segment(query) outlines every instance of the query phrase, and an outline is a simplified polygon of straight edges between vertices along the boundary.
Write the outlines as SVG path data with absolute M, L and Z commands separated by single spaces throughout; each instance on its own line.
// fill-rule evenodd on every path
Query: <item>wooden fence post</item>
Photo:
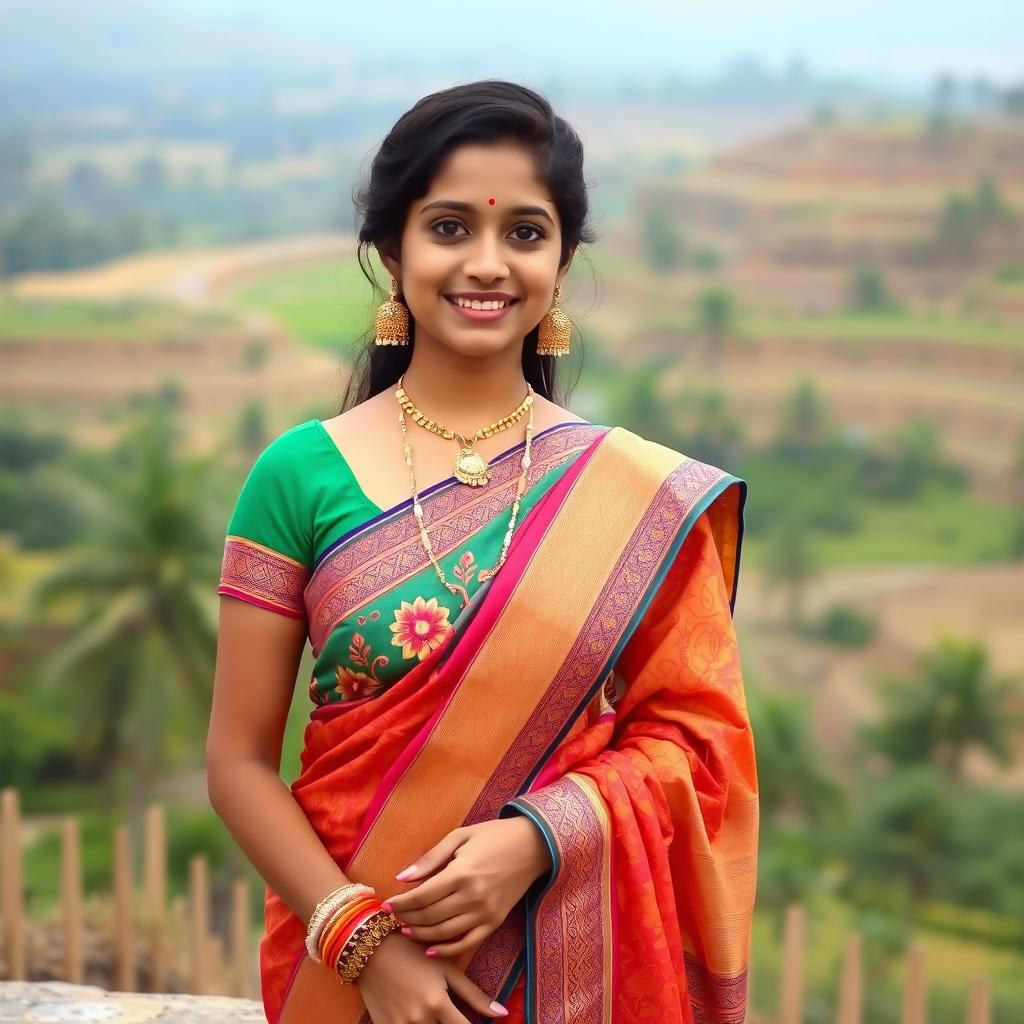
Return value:
M 190 947 L 190 982 L 193 994 L 206 994 L 207 976 L 206 964 L 208 925 L 208 883 L 205 857 L 200 854 L 192 857 L 190 863 L 190 927 L 189 931 Z
M 926 1024 L 927 1002 L 925 975 L 925 954 L 923 946 L 916 942 L 911 944 L 908 950 L 906 977 L 902 1010 L 901 1024 Z
M 836 1018 L 837 1024 L 862 1024 L 863 1016 L 863 991 L 862 978 L 861 937 L 857 932 L 847 936 L 840 981 L 838 1009 Z
M 242 878 L 235 881 L 232 888 L 231 945 L 232 972 L 231 994 L 238 997 L 249 998 L 251 993 L 251 970 L 249 952 L 249 929 L 250 925 L 249 888 L 247 881 Z
M 0 794 L 0 844 L 2 848 L 2 882 L 0 886 L 0 909 L 3 915 L 4 931 L 4 940 L 10 980 L 26 980 L 26 951 L 24 927 L 24 902 L 20 840 L 20 818 L 18 792 L 12 787 L 7 787 Z
M 61 839 L 61 865 L 60 894 L 61 914 L 64 948 L 64 962 L 65 980 L 71 983 L 81 984 L 83 980 L 83 918 L 80 837 L 77 818 L 68 817 L 62 822 Z
M 137 988 L 134 948 L 134 933 L 132 911 L 132 866 L 128 826 L 119 824 L 115 831 L 114 856 L 114 919 L 115 983 L 118 991 L 133 992 Z
M 151 990 L 157 993 L 165 991 L 167 983 L 167 959 L 164 933 L 165 917 L 167 863 L 166 852 L 166 820 L 163 806 L 155 804 L 147 808 L 145 823 L 144 856 L 144 909 L 152 975 Z
M 803 906 L 792 904 L 786 908 L 784 928 L 782 973 L 779 1014 L 779 1024 L 803 1024 L 803 953 L 805 930 L 805 914 Z

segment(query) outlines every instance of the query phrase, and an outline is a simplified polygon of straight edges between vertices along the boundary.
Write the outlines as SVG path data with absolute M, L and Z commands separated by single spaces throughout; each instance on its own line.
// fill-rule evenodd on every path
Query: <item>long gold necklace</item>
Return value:
M 527 382 L 527 395 L 512 413 L 497 420 L 488 426 L 480 429 L 471 437 L 461 435 L 425 416 L 415 405 L 404 390 L 404 373 L 399 379 L 395 395 L 404 412 L 408 413 L 417 424 L 448 440 L 456 439 L 461 447 L 455 462 L 454 475 L 461 482 L 474 486 L 482 486 L 490 480 L 489 463 L 472 446 L 480 439 L 491 436 L 514 425 L 528 410 L 532 410 L 534 393 L 531 385 Z
M 413 509 L 419 528 L 421 541 L 443 585 L 457 596 L 461 596 L 461 588 L 448 582 L 445 574 L 434 553 L 425 525 L 414 474 L 412 451 L 408 438 L 405 415 L 406 409 L 399 396 L 400 405 L 399 420 L 403 437 L 405 460 L 409 468 L 413 502 Z M 531 463 L 530 455 L 533 425 L 533 402 L 529 401 L 525 445 L 521 461 L 521 470 L 513 503 L 511 517 L 505 534 L 500 557 L 494 566 L 477 574 L 479 581 L 484 582 L 496 574 L 505 561 L 517 518 L 521 499 L 525 491 L 527 471 Z M 532 398 L 532 387 L 528 398 Z

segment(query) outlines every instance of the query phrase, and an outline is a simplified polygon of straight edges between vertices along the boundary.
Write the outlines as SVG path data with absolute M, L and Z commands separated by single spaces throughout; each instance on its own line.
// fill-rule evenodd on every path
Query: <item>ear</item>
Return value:
M 377 246 L 377 251 L 379 259 L 389 273 L 401 284 L 401 269 L 400 262 Z
M 576 251 L 576 247 L 573 247 L 565 263 L 560 266 L 556 276 L 556 282 L 558 285 L 562 285 L 572 264 Z

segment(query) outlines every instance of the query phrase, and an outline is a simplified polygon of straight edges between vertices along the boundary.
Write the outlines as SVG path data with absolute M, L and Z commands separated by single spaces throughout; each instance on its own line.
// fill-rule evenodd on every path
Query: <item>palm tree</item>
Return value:
M 739 316 L 736 300 L 731 290 L 726 287 L 716 285 L 705 289 L 697 295 L 694 308 L 695 312 L 693 329 L 697 336 L 703 339 L 711 357 L 713 377 L 719 377 L 722 354 L 725 346 L 736 334 Z
M 215 589 L 222 536 L 211 516 L 208 498 L 215 458 L 180 459 L 175 453 L 177 434 L 172 412 L 161 402 L 148 406 L 114 451 L 106 457 L 80 456 L 76 479 L 98 507 L 89 545 L 38 582 L 28 602 L 34 621 L 58 603 L 75 609 L 76 620 L 66 639 L 43 662 L 40 682 L 59 689 L 59 699 L 71 705 L 82 761 L 103 774 L 111 798 L 119 782 L 129 784 L 128 815 L 135 826 L 140 822 L 149 787 L 166 763 L 172 739 L 172 712 L 185 708 L 208 717 L 216 644 Z
M 981 643 L 942 636 L 935 648 L 920 656 L 917 675 L 909 679 L 883 679 L 881 692 L 886 708 L 881 721 L 865 729 L 865 736 L 872 745 L 898 763 L 933 762 L 943 770 L 950 781 L 958 783 L 962 780 L 964 755 L 970 747 L 979 747 L 1003 765 L 1010 762 L 1012 756 L 1010 737 L 1015 717 L 1010 709 L 1015 687 L 1012 677 L 994 677 L 989 668 L 987 654 Z
M 843 793 L 825 769 L 814 744 L 807 702 L 797 697 L 751 689 L 748 702 L 751 723 L 756 740 L 756 755 L 761 814 L 766 823 L 776 823 L 783 818 L 799 818 L 808 823 L 823 823 L 838 814 L 842 807 Z
M 804 595 L 808 583 L 819 570 L 820 563 L 813 544 L 811 516 L 802 504 L 795 499 L 792 503 L 780 511 L 767 533 L 763 567 L 767 590 L 772 591 L 783 588 L 788 594 L 787 620 L 790 628 L 799 629 L 804 623 Z

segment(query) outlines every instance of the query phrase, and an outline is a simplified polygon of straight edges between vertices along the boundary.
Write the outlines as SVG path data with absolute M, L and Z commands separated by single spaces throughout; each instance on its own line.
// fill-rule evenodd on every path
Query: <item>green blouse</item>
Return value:
M 366 494 L 320 419 L 312 419 L 288 429 L 272 441 L 257 458 L 242 487 L 228 525 L 218 593 L 247 601 L 276 613 L 305 620 L 315 659 L 308 695 L 315 704 L 368 699 L 378 696 L 439 645 L 479 586 L 478 573 L 499 559 L 521 465 L 522 441 L 490 460 L 492 479 L 482 489 L 461 483 L 453 476 L 419 492 L 431 544 L 449 582 L 460 586 L 459 596 L 445 588 L 422 547 L 410 497 L 389 510 L 380 509 Z M 566 421 L 533 435 L 527 484 L 515 526 L 517 532 L 531 509 L 605 427 Z

